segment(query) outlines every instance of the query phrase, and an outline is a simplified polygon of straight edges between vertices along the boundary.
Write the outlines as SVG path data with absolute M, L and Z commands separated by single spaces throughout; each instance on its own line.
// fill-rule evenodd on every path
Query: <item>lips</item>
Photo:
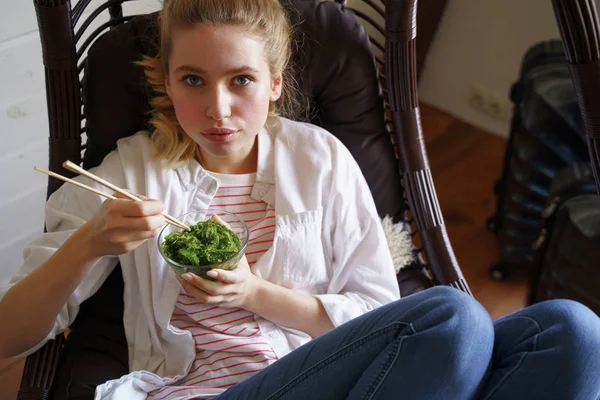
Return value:
M 203 131 L 202 133 L 204 137 L 213 142 L 226 142 L 233 139 L 234 135 L 236 131 L 231 129 L 225 128 L 213 128 Z
M 228 135 L 236 132 L 234 130 L 226 128 L 212 128 L 204 131 L 202 133 L 206 135 Z

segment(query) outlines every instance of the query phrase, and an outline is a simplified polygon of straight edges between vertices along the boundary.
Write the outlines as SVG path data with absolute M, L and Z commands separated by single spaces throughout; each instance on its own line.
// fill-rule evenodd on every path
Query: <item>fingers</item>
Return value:
M 219 304 L 223 303 L 227 301 L 226 295 L 213 294 L 206 291 L 201 288 L 196 286 L 188 281 L 187 281 L 178 275 L 177 278 L 188 295 L 192 296 L 197 299 L 206 304 Z
M 206 273 L 207 275 L 224 283 L 229 284 L 234 284 L 239 282 L 240 280 L 239 274 L 234 271 L 230 271 L 214 269 Z
M 119 199 L 115 200 L 107 200 L 108 206 L 110 210 L 119 214 L 125 217 L 143 217 L 155 215 L 160 215 L 164 209 L 163 203 L 157 200 L 134 201 L 127 199 Z
M 225 224 L 224 223 L 220 217 L 216 214 L 213 214 L 211 217 L 211 219 L 221 224 Z
M 221 224 L 222 225 L 226 226 L 227 228 L 231 229 L 231 226 L 220 218 L 217 214 L 213 214 L 211 217 L 211 219 Z
M 165 218 L 161 214 L 144 217 L 127 217 L 124 222 L 125 226 L 129 229 L 133 231 L 149 232 L 153 231 L 158 230 L 164 226 L 166 222 Z
M 206 293 L 213 296 L 226 295 L 233 293 L 233 287 L 228 285 L 224 285 L 220 282 L 213 282 L 209 280 L 200 277 L 192 273 L 186 273 L 181 275 L 181 277 L 185 282 Z
M 144 200 L 151 200 L 151 199 L 145 196 L 138 194 L 126 189 L 124 189 L 124 191 L 131 194 L 139 199 Z M 133 200 L 128 197 L 120 193 L 114 191 L 113 196 L 118 198 L 121 199 L 126 199 Z
M 164 208 L 163 204 L 159 201 L 152 200 L 134 201 L 127 199 L 120 198 L 115 200 L 106 200 L 103 205 L 100 214 L 103 214 L 98 225 L 98 231 L 108 245 L 120 252 L 123 251 L 124 246 L 128 249 L 135 245 L 136 247 L 145 240 L 156 237 L 166 222 L 162 212 Z
M 160 232 L 162 228 L 158 228 L 151 230 L 132 230 L 128 228 L 127 229 L 116 232 L 111 236 L 109 240 L 113 243 L 122 243 L 142 241 L 156 237 Z

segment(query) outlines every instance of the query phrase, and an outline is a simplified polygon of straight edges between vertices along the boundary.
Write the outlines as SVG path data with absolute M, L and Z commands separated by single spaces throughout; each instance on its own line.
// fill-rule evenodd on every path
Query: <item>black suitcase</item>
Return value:
M 542 227 L 540 235 L 534 246 L 535 252 L 529 291 L 529 304 L 551 299 L 564 298 L 578 301 L 586 305 L 600 316 L 600 198 L 597 194 L 591 166 L 587 164 L 576 164 L 561 170 L 553 181 L 548 204 L 543 213 Z
M 571 164 L 590 161 L 585 141 L 585 134 L 569 69 L 562 43 L 556 40 L 537 43 L 529 49 L 523 60 L 519 79 L 511 88 L 511 99 L 513 103 L 513 116 L 501 176 L 495 185 L 496 205 L 495 212 L 487 221 L 488 229 L 496 234 L 500 249 L 500 261 L 491 267 L 491 274 L 494 279 L 503 279 L 516 271 L 524 270 L 529 274 L 533 259 L 532 244 L 539 235 L 541 224 L 541 213 L 545 206 L 552 179 L 557 171 Z

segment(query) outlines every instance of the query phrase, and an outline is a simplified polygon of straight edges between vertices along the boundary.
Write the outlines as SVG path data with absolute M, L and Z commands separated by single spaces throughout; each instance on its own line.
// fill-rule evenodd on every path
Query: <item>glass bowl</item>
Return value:
M 246 251 L 248 241 L 249 233 L 248 227 L 244 221 L 234 214 L 218 208 L 207 209 L 188 213 L 176 218 L 180 221 L 189 226 L 202 221 L 207 221 L 215 214 L 235 233 L 240 240 L 241 246 L 240 250 L 230 258 L 221 262 L 207 265 L 183 265 L 169 258 L 162 250 L 162 244 L 169 233 L 182 231 L 184 230 L 171 224 L 167 224 L 163 227 L 158 236 L 158 248 L 161 255 L 167 263 L 177 274 L 181 274 L 189 272 L 208 280 L 215 281 L 205 273 L 213 269 L 234 270 L 238 263 Z

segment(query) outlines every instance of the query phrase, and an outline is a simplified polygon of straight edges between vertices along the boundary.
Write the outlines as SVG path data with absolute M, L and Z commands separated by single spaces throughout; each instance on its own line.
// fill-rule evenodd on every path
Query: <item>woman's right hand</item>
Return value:
M 162 203 L 141 197 L 144 201 L 138 202 L 115 195 L 118 199 L 105 201 L 93 217 L 82 226 L 56 250 L 52 256 L 11 288 L 0 301 L 0 321 L 11 329 L 0 329 L 0 358 L 13 357 L 31 348 L 46 337 L 56 322 L 56 318 L 73 293 L 102 257 L 108 255 L 118 255 L 132 251 L 146 240 L 156 235 L 166 222 L 161 213 L 164 207 Z M 104 274 L 100 272 L 95 279 Z
M 115 194 L 116 200 L 106 200 L 92 219 L 82 226 L 81 237 L 89 247 L 90 257 L 102 257 L 108 255 L 119 255 L 132 251 L 148 239 L 157 236 L 160 230 L 166 224 L 165 217 L 161 214 L 164 209 L 162 202 L 135 195 L 144 201 L 133 201 L 119 194 Z

